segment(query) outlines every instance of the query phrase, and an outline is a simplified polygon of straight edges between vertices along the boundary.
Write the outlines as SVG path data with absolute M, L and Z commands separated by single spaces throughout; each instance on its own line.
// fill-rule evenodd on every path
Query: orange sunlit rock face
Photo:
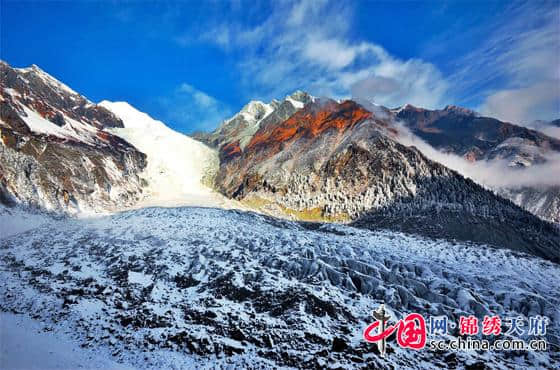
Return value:
M 330 101 L 318 108 L 309 106 L 298 112 L 282 123 L 274 127 L 259 130 L 253 137 L 247 147 L 248 152 L 261 148 L 280 148 L 283 143 L 290 142 L 302 137 L 306 137 L 313 138 L 330 129 L 335 129 L 342 132 L 362 121 L 371 117 L 373 114 L 352 101 L 346 101 L 340 104 L 334 101 Z
M 240 143 L 238 139 L 237 141 L 233 142 L 227 144 L 222 147 L 220 152 L 221 158 L 221 160 L 229 160 L 241 154 L 241 152 Z

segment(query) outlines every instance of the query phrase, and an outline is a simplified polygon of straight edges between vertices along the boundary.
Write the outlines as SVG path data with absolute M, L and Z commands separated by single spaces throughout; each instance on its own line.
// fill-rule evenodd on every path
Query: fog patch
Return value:
M 486 161 L 481 161 L 471 162 L 462 157 L 455 154 L 441 152 L 414 134 L 401 122 L 394 122 L 399 132 L 398 139 L 403 145 L 415 147 L 430 159 L 454 170 L 480 184 L 493 188 L 517 188 L 527 186 L 544 187 L 560 185 L 560 176 L 554 176 L 552 175 L 560 173 L 560 154 L 553 154 L 545 155 L 546 162 L 542 164 L 538 164 L 527 167 L 513 167 L 509 165 L 510 161 L 503 159 L 497 159 Z

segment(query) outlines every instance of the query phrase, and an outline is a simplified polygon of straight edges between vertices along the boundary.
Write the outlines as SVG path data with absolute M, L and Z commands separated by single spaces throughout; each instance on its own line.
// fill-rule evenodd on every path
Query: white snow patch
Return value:
M 294 107 L 298 109 L 302 109 L 304 107 L 304 103 L 297 101 L 290 97 L 287 97 L 286 100 L 291 103 Z
M 91 145 L 96 145 L 99 143 L 95 139 L 98 129 L 90 125 L 72 119 L 65 115 L 63 117 L 66 123 L 64 126 L 60 127 L 47 119 L 44 118 L 36 112 L 25 106 L 22 106 L 26 115 L 27 116 L 22 115 L 21 117 L 32 132 L 49 135 L 85 143 Z
M 20 95 L 17 91 L 11 88 L 4 88 L 4 91 L 8 94 L 15 97 L 19 97 Z
M 139 272 L 129 271 L 128 272 L 128 282 L 131 284 L 138 284 L 145 287 L 149 286 L 152 282 L 152 275 L 144 274 Z
M 67 131 L 46 119 L 42 117 L 37 113 L 24 106 L 22 106 L 27 116 L 20 116 L 24 121 L 31 131 L 42 134 L 51 135 L 56 136 L 62 138 L 67 138 Z
M 96 348 L 95 352 L 80 347 L 78 343 L 65 333 L 61 332 L 54 333 L 49 331 L 45 331 L 44 325 L 23 315 L 0 312 L 0 368 L 5 369 L 76 369 L 80 368 L 95 369 L 132 369 L 133 367 L 123 365 L 111 360 L 108 354 Z

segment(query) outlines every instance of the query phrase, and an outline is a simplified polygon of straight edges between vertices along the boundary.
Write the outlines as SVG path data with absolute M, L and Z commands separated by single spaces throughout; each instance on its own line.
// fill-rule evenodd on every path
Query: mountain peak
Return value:
M 229 126 L 230 128 L 234 126 L 238 126 L 242 121 L 244 125 L 253 126 L 257 124 L 274 110 L 274 107 L 271 105 L 258 100 L 253 100 L 255 101 L 251 101 L 242 108 L 240 112 L 236 114 L 232 117 L 224 122 L 224 123 L 218 130 L 224 129 L 224 126 Z
M 302 102 L 310 99 L 315 97 L 312 96 L 308 93 L 302 90 L 297 90 L 292 93 L 293 94 L 288 95 L 288 97 Z
M 446 111 L 451 112 L 468 115 L 476 115 L 478 114 L 474 111 L 470 109 L 454 105 L 448 105 L 442 110 Z
M 402 111 L 421 111 L 424 109 L 415 106 L 409 103 L 406 104 L 393 110 L 396 111 L 398 113 Z
M 463 107 L 455 105 L 447 105 L 442 109 L 437 109 L 432 111 L 432 110 L 420 107 L 417 107 L 409 103 L 408 103 L 403 106 L 394 110 L 398 113 L 402 111 L 413 112 L 424 112 L 428 111 L 437 112 L 442 112 L 453 113 L 471 116 L 476 116 L 479 114 L 473 110 Z
M 15 70 L 23 73 L 32 72 L 41 72 L 44 74 L 48 75 L 48 73 L 41 69 L 38 65 L 34 64 L 29 65 L 31 66 L 19 68 L 14 68 Z M 8 63 L 4 62 L 1 63 L 7 65 L 8 65 Z
M 32 74 L 39 78 L 48 85 L 53 87 L 57 90 L 68 93 L 72 95 L 81 95 L 79 94 L 68 86 L 42 69 L 36 64 L 32 64 L 31 66 L 24 68 L 13 68 L 18 72 L 22 73 L 23 75 Z
M 240 113 L 248 113 L 252 115 L 256 118 L 261 115 L 264 115 L 267 111 L 269 107 L 269 105 L 261 101 L 257 100 L 252 100 L 254 101 L 251 101 L 243 107 Z
M 316 98 L 308 93 L 301 90 L 297 90 L 291 94 L 287 96 L 286 95 L 285 101 L 288 101 L 293 104 L 295 108 L 301 109 L 305 105 L 310 102 L 312 102 L 316 100 Z

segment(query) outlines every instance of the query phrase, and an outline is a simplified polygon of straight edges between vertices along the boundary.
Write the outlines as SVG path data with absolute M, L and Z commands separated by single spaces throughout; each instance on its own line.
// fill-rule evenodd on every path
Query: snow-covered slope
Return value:
M 206 184 L 210 184 L 218 166 L 218 156 L 216 151 L 193 139 L 169 128 L 163 122 L 155 120 L 145 113 L 139 111 L 125 102 L 114 102 L 104 101 L 98 104 L 112 112 L 123 121 L 124 128 L 112 128 L 107 130 L 129 142 L 142 152 L 147 155 L 147 166 L 141 176 L 147 180 L 147 196 L 134 207 L 139 207 L 152 205 L 159 206 L 179 206 L 184 205 L 213 206 L 229 208 L 237 206 L 235 202 L 227 199 L 215 192 Z
M 99 353 L 112 353 L 113 359 L 141 368 L 341 368 L 348 369 L 397 368 L 451 368 L 455 369 L 558 368 L 560 284 L 560 270 L 557 264 L 519 253 L 476 245 L 433 240 L 385 231 L 371 231 L 338 225 L 304 225 L 237 211 L 185 207 L 181 208 L 147 208 L 96 219 L 49 220 L 44 226 L 0 240 L 0 310 L 30 315 L 53 333 L 68 333 L 86 348 L 94 348 Z M 543 352 L 505 351 L 417 351 L 402 349 L 390 340 L 387 358 L 378 357 L 375 346 L 362 340 L 363 329 L 373 321 L 371 313 L 381 302 L 385 303 L 393 320 L 411 312 L 434 316 L 446 315 L 456 324 L 460 315 L 523 317 L 542 315 L 550 318 L 547 338 L 550 348 Z M 449 339 L 458 336 L 456 328 L 450 331 Z
M 49 219 L 42 213 L 30 210 L 23 207 L 7 207 L 0 205 L 0 238 L 4 238 L 13 235 L 19 234 L 45 224 Z
M 392 125 L 353 101 L 337 102 L 332 99 L 309 103 L 286 120 L 261 124 L 259 129 L 243 149 L 237 141 L 220 148 L 220 168 L 215 179 L 216 188 L 229 198 L 236 199 L 271 215 L 309 221 L 340 222 L 352 222 L 357 226 L 405 231 L 431 237 L 474 241 L 526 252 L 560 262 L 560 236 L 557 231 L 534 216 L 442 165 L 429 159 L 414 148 L 404 146 L 396 140 Z

